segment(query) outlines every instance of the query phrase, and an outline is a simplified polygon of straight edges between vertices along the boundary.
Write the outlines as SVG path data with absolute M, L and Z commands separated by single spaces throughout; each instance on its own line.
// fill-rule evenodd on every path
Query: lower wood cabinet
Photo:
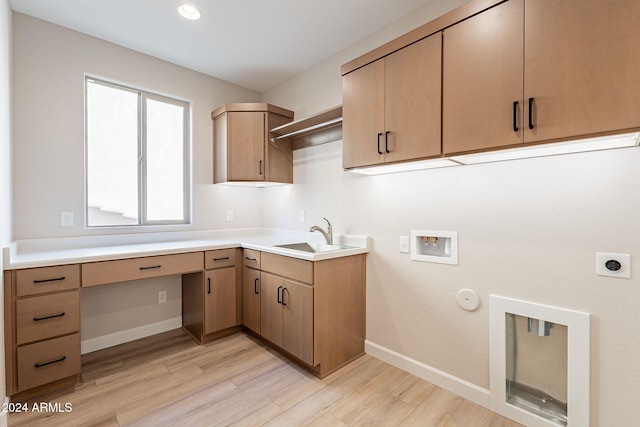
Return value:
M 236 325 L 236 281 L 235 266 L 205 272 L 205 279 L 204 318 L 204 334 L 210 334 Z
M 6 394 L 15 400 L 29 399 L 77 384 L 81 371 L 80 316 L 80 287 L 100 285 L 119 281 L 174 274 L 182 274 L 182 311 L 183 329 L 200 344 L 239 330 L 242 325 L 285 352 L 307 369 L 321 377 L 325 376 L 364 354 L 365 321 L 365 254 L 313 262 L 249 249 L 231 248 L 210 251 L 152 257 L 4 271 L 4 306 Z
M 362 254 L 313 262 L 264 252 L 258 257 L 261 270 L 245 267 L 243 271 L 243 303 L 244 325 L 249 329 L 295 358 L 307 369 L 322 378 L 364 354 L 365 322 L 365 287 L 366 255 Z
M 243 286 L 242 290 L 243 296 L 243 322 L 244 326 L 256 333 L 261 334 L 261 291 L 262 287 L 260 271 L 249 267 L 244 267 L 243 272 Z
M 200 344 L 223 335 L 234 331 L 233 327 L 238 326 L 242 323 L 239 307 L 242 303 L 241 296 L 239 265 L 236 263 L 238 248 L 205 251 L 204 255 L 204 263 L 206 270 L 182 275 L 182 317 L 183 329 L 188 333 Z
M 271 274 L 263 272 L 261 276 L 262 282 L 261 307 L 261 335 L 268 340 L 282 348 L 292 355 L 310 365 L 314 365 L 313 354 L 313 287 Z
M 80 299 L 79 295 L 80 277 L 80 264 L 35 268 L 4 272 L 4 301 L 6 395 L 26 399 L 61 388 L 72 386 L 77 383 L 81 371 L 80 350 Z

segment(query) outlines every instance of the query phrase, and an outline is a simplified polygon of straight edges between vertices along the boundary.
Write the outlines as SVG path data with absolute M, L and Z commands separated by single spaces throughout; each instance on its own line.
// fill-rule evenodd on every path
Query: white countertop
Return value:
M 368 236 L 334 235 L 334 243 L 349 246 L 348 249 L 317 253 L 312 253 L 276 247 L 273 245 L 304 242 L 324 243 L 324 238 L 318 233 L 260 228 L 253 229 L 129 234 L 74 237 L 66 238 L 25 240 L 12 242 L 11 246 L 3 249 L 4 269 L 15 269 L 92 262 L 119 259 L 240 247 L 278 254 L 311 261 L 316 261 L 365 253 L 368 252 Z

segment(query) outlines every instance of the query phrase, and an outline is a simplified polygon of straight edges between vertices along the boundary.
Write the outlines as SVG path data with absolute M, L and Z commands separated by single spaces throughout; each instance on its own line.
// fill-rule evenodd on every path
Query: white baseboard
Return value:
M 365 342 L 365 352 L 370 355 L 375 357 L 398 368 L 408 372 L 484 407 L 489 408 L 490 404 L 490 399 L 489 390 L 485 389 L 467 381 L 408 357 L 367 340 Z
M 84 354 L 110 347 L 160 333 L 179 328 L 182 326 L 182 317 L 177 317 L 169 319 L 151 324 L 113 333 L 82 341 L 81 344 L 81 354 Z

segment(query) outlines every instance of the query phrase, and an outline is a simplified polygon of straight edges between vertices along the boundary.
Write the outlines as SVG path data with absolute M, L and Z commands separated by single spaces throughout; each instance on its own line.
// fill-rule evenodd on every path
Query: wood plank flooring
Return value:
M 242 332 L 199 347 L 179 329 L 89 354 L 83 356 L 83 383 L 74 389 L 56 393 L 27 404 L 30 412 L 8 414 L 10 426 L 233 426 L 373 426 L 514 427 L 519 425 L 486 409 L 372 357 L 365 355 L 339 371 L 320 380 L 288 361 L 276 352 Z M 49 402 L 52 412 L 32 412 L 33 403 Z M 65 404 L 71 404 L 71 412 L 64 412 Z

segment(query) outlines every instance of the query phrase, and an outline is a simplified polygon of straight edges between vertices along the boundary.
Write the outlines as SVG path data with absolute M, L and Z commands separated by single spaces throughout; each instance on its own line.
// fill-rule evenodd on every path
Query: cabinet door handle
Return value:
M 263 175 L 263 162 L 261 159 L 259 162 L 259 175 Z
M 256 278 L 254 281 L 254 294 L 259 294 L 259 292 L 257 288 L 257 283 L 258 285 L 259 278 Z
M 529 109 L 528 114 L 528 124 L 530 130 L 534 129 L 533 118 L 533 109 L 534 99 L 535 98 L 531 97 L 528 100 L 528 105 Z
M 213 261 L 218 261 L 229 260 L 229 256 L 227 256 L 225 257 L 217 258 L 213 258 Z
M 518 133 L 519 129 L 517 125 L 517 118 L 518 106 L 519 102 L 518 101 L 514 101 L 513 104 L 513 131 Z
M 44 283 L 48 282 L 61 281 L 65 280 L 66 277 L 64 276 L 60 277 L 48 279 L 45 279 L 33 280 L 33 283 L 36 284 Z
M 286 287 L 284 287 L 282 291 L 282 303 L 280 303 L 284 306 L 288 306 L 287 305 L 284 298 L 285 294 L 285 291 L 289 292 L 288 291 Z
M 382 133 L 378 133 L 377 136 L 377 151 L 379 155 L 381 155 L 383 154 L 380 148 L 380 139 L 382 135 Z
M 140 267 L 139 266 L 139 270 L 143 271 L 146 270 L 156 269 L 161 268 L 161 265 L 154 265 L 156 266 Z
M 391 131 L 386 131 L 385 134 L 385 149 L 386 153 L 390 153 L 390 151 L 388 147 L 388 139 L 390 132 Z
M 64 356 L 62 357 L 51 361 L 39 363 L 34 364 L 34 367 L 37 368 L 43 367 L 49 365 L 57 363 L 62 362 L 65 360 L 66 360 L 66 356 Z
M 66 312 L 64 312 L 57 314 L 48 316 L 38 317 L 34 317 L 33 320 L 37 322 L 38 321 L 40 321 L 54 318 L 61 317 L 65 316 Z
M 256 258 L 246 257 L 244 258 L 249 261 L 254 261 L 254 262 L 258 260 Z
M 282 304 L 281 296 L 281 292 L 283 288 L 283 286 L 279 286 L 277 290 L 277 302 L 278 304 Z
M 208 286 L 208 294 L 212 293 L 211 292 L 211 278 L 207 278 Z

